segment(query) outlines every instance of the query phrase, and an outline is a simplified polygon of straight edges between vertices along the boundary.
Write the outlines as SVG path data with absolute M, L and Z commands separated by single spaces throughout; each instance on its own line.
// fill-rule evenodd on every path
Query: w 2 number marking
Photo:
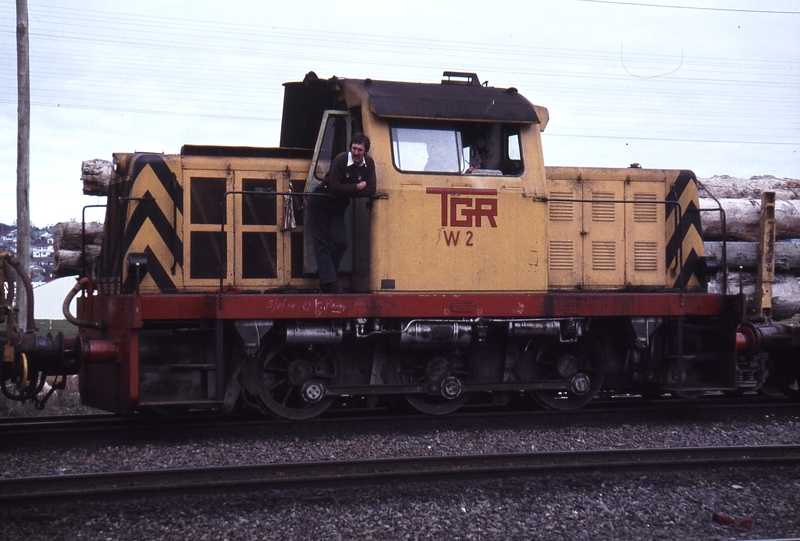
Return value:
M 448 231 L 444 230 L 443 233 L 445 240 L 447 246 L 458 246 L 461 231 Z M 471 231 L 465 231 L 465 235 L 464 239 L 465 241 L 464 246 L 471 247 L 473 246 L 473 237 L 474 233 Z
M 441 227 L 450 227 L 481 228 L 484 222 L 484 217 L 491 228 L 497 228 L 496 218 L 498 214 L 497 189 L 449 188 L 438 188 L 428 187 L 425 193 L 439 195 L 441 199 Z M 458 246 L 461 231 L 443 230 L 446 246 Z M 474 234 L 472 230 L 466 230 L 462 246 L 472 247 Z

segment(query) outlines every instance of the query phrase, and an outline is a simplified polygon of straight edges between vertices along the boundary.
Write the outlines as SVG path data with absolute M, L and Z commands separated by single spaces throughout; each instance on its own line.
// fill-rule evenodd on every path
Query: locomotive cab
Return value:
M 336 86 L 348 112 L 325 111 L 313 165 L 306 191 L 313 191 L 315 184 L 323 179 L 338 139 L 343 142 L 359 126 L 372 140 L 370 155 L 375 161 L 378 174 L 377 195 L 370 201 L 355 199 L 350 219 L 352 254 L 346 255 L 344 270 L 352 269 L 352 291 L 390 292 L 514 291 L 546 289 L 542 212 L 531 211 L 532 194 L 544 194 L 544 171 L 539 134 L 548 120 L 547 110 L 530 104 L 513 90 L 483 88 L 471 74 L 467 84 L 426 85 L 383 81 L 338 80 Z M 314 268 L 312 255 L 306 250 L 307 271 Z

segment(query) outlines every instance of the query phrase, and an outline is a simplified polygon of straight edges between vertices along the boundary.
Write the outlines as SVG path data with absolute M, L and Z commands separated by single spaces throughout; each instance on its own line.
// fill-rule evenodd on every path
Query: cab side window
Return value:
M 391 127 L 393 163 L 400 172 L 417 173 L 450 174 L 452 175 L 471 174 L 493 176 L 515 176 L 522 173 L 523 167 L 519 127 L 511 124 L 468 122 L 422 122 L 415 124 L 399 124 Z
M 460 132 L 454 130 L 393 127 L 392 132 L 392 147 L 395 166 L 402 171 L 415 172 L 423 172 L 458 173 L 462 172 L 461 145 Z

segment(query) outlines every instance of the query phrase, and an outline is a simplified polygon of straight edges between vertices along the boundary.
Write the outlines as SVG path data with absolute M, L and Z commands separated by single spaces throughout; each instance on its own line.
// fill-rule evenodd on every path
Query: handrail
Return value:
M 86 226 L 85 213 L 87 208 L 104 208 L 108 206 L 107 204 L 97 204 L 93 205 L 87 205 L 83 207 L 82 212 L 82 219 L 81 226 L 82 224 L 81 243 L 81 271 L 83 277 L 87 276 L 86 251 Z

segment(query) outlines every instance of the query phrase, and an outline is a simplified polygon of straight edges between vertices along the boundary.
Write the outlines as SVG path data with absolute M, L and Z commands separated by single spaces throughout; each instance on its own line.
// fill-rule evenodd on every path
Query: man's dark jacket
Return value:
M 332 162 L 324 184 L 318 191 L 323 191 L 335 195 L 331 199 L 325 198 L 326 204 L 330 212 L 344 212 L 350 202 L 350 198 L 358 196 L 373 196 L 376 192 L 376 173 L 374 161 L 369 155 L 365 154 L 363 160 L 364 165 L 347 165 L 348 159 L 348 152 L 343 152 L 335 157 Z M 356 184 L 364 180 L 367 184 L 363 190 L 358 190 Z

